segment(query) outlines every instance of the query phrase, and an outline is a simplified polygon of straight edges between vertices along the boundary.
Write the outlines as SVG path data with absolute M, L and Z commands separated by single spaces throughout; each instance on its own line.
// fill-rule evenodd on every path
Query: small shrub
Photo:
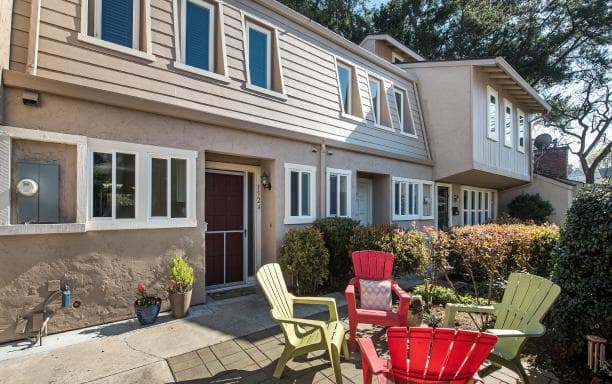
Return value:
M 527 194 L 523 193 L 512 200 L 508 205 L 509 213 L 511 217 L 514 217 L 524 221 L 531 220 L 538 224 L 544 223 L 547 219 L 554 211 L 552 204 L 548 201 L 542 199 L 539 194 Z
M 380 241 L 381 249 L 386 252 L 394 253 L 394 276 L 400 276 L 412 273 L 423 273 L 427 264 L 428 258 L 428 249 L 425 244 L 425 234 L 419 231 L 413 230 L 406 231 L 402 230 L 396 230 L 389 234 L 384 235 Z
M 167 288 L 168 293 L 185 293 L 192 289 L 192 287 L 194 280 L 194 275 L 193 268 L 184 258 L 184 253 L 178 253 L 174 255 L 169 264 L 169 277 L 170 283 Z
M 560 233 L 559 254 L 553 273 L 553 279 L 561 288 L 561 294 L 550 315 L 551 335 L 559 349 L 559 356 L 564 357 L 566 362 L 574 361 L 586 352 L 585 334 L 594 334 L 612 341 L 612 303 L 610 299 L 612 291 L 612 183 L 600 185 L 590 185 L 581 189 L 568 212 L 565 224 Z
M 358 222 L 349 218 L 329 217 L 315 221 L 314 226 L 322 233 L 325 245 L 329 252 L 329 266 L 330 278 L 336 282 L 342 282 L 349 277 L 352 263 L 349 248 L 350 240 L 358 224 Z
M 386 236 L 390 236 L 397 227 L 390 225 L 371 225 L 369 226 L 362 226 L 356 227 L 349 243 L 349 253 L 360 250 L 382 250 L 382 245 L 381 240 Z
M 281 256 L 280 260 L 282 269 L 286 272 L 290 274 L 297 288 L 298 294 L 315 294 L 322 285 L 327 281 L 329 273 L 328 269 L 330 256 L 320 231 L 311 225 L 302 229 L 292 229 L 287 232 L 284 237 L 281 248 Z
M 479 301 L 477 298 L 470 294 L 458 294 L 453 289 L 437 285 L 430 285 L 422 284 L 414 287 L 412 291 L 414 295 L 419 295 L 428 303 L 439 305 L 444 305 L 448 303 L 479 304 Z M 480 303 L 483 303 L 482 299 Z

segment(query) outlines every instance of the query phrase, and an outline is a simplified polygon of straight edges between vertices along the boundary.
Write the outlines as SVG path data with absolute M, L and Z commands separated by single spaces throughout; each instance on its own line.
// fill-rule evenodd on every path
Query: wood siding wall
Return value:
M 79 41 L 77 37 L 80 27 L 80 0 L 42 0 L 37 75 L 53 79 L 162 102 L 235 118 L 247 124 L 251 122 L 287 130 L 340 141 L 420 159 L 429 159 L 424 139 L 421 112 L 416 101 L 415 84 L 394 75 L 289 20 L 262 7 L 251 1 L 231 0 L 223 2 L 228 73 L 232 81 L 227 85 L 175 70 L 172 64 L 175 60 L 173 14 L 173 0 L 151 0 L 151 31 L 154 62 L 147 62 Z M 282 68 L 287 100 L 278 100 L 244 89 L 245 75 L 242 12 L 261 18 L 278 28 Z M 357 68 L 360 96 L 366 118 L 361 123 L 341 117 L 334 56 L 355 64 Z M 24 71 L 26 63 L 30 4 L 27 0 L 15 0 L 12 40 L 11 70 Z M 367 77 L 368 71 L 384 79 L 395 132 L 374 127 L 370 103 Z M 392 83 L 407 89 L 409 101 L 413 110 L 418 139 L 400 135 Z
M 475 162 L 483 164 L 488 167 L 495 168 L 525 177 L 529 177 L 529 154 L 531 150 L 530 137 L 529 116 L 526 114 L 525 143 L 525 153 L 518 151 L 518 121 L 517 108 L 526 113 L 527 109 L 505 92 L 503 86 L 498 84 L 474 67 L 472 84 L 473 132 L 473 153 Z M 487 84 L 498 91 L 498 118 L 499 140 L 495 141 L 487 138 Z M 512 102 L 513 112 L 513 144 L 512 148 L 504 146 L 504 98 Z

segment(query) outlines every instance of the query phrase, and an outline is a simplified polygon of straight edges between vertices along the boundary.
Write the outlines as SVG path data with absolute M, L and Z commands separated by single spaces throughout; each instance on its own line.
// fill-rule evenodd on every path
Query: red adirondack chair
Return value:
M 408 314 L 410 302 L 410 296 L 403 290 L 399 286 L 395 281 L 391 280 L 391 287 L 392 291 L 399 299 L 399 306 L 398 310 L 389 312 L 385 311 L 357 308 L 355 293 L 355 288 L 359 289 L 359 279 L 374 280 L 389 280 L 392 275 L 394 255 L 391 253 L 369 250 L 352 252 L 352 258 L 355 275 L 350 281 L 345 291 L 345 295 L 348 308 L 350 334 L 349 343 L 352 350 L 356 347 L 355 341 L 357 325 L 360 323 L 365 324 L 372 324 L 388 326 L 407 326 Z
M 387 332 L 390 360 L 380 358 L 377 354 L 371 339 L 367 338 L 358 339 L 362 357 L 363 377 L 364 384 L 371 384 L 373 375 L 377 378 L 379 384 L 386 383 L 392 379 L 396 383 L 416 382 L 421 383 L 465 383 L 477 381 L 484 383 L 477 373 L 480 366 L 494 347 L 498 339 L 495 335 L 473 331 L 449 329 L 448 328 L 390 327 Z

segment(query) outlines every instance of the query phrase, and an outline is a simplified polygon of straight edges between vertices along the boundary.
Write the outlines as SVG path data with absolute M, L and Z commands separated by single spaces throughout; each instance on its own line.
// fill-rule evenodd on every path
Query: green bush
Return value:
M 170 293 L 185 293 L 192 289 L 192 287 L 194 280 L 194 273 L 193 268 L 184 258 L 184 253 L 178 251 L 172 258 L 169 264 L 169 278 L 170 282 L 166 290 Z
M 312 226 L 309 226 L 302 229 L 293 229 L 288 231 L 285 235 L 282 243 L 280 263 L 283 270 L 291 276 L 299 294 L 316 294 L 319 288 L 327 281 L 329 273 L 328 269 L 329 261 L 329 253 L 324 243 L 323 236 L 319 230 Z
M 390 225 L 373 225 L 365 227 L 356 227 L 350 241 L 349 252 L 361 250 L 376 250 L 394 253 L 394 275 L 398 276 L 410 273 L 422 272 L 425 268 L 428 254 L 428 249 L 425 244 L 425 236 L 423 232 L 412 230 L 406 231 Z
M 542 199 L 539 194 L 527 194 L 523 193 L 512 200 L 508 205 L 509 213 L 511 217 L 514 217 L 524 221 L 532 221 L 538 224 L 541 224 L 547 221 L 547 219 L 554 211 L 552 204 L 548 201 Z
M 568 361 L 579 361 L 574 359 L 587 352 L 585 335 L 592 334 L 612 340 L 612 184 L 589 185 L 580 190 L 567 214 L 566 222 L 561 231 L 559 245 L 559 255 L 553 273 L 553 279 L 561 288 L 561 294 L 549 317 L 551 336 L 559 348 L 558 353 Z
M 450 288 L 437 285 L 428 285 L 423 284 L 415 286 L 412 290 L 413 295 L 420 295 L 426 302 L 438 305 L 444 305 L 448 303 L 477 304 L 481 304 L 485 301 L 483 299 L 479 302 L 477 298 L 470 294 L 457 294 Z
M 350 240 L 353 235 L 355 229 L 358 225 L 358 222 L 349 218 L 328 217 L 315 221 L 314 226 L 322 233 L 325 245 L 329 252 L 329 265 L 330 279 L 337 283 L 344 282 L 350 276 L 352 263 L 349 251 L 349 246 Z

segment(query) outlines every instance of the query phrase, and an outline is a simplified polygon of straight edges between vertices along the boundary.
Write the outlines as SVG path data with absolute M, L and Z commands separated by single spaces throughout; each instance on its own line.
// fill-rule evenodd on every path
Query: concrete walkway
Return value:
M 271 371 L 282 348 L 282 336 L 279 329 L 269 316 L 269 307 L 260 293 L 246 296 L 217 301 L 210 299 L 206 305 L 193 307 L 188 318 L 174 320 L 167 314 L 163 315 L 155 326 L 140 327 L 135 320 L 131 320 L 53 335 L 44 338 L 44 347 L 25 348 L 25 343 L 17 343 L 0 346 L 0 383 L 119 383 L 123 384 L 138 383 L 154 384 L 159 383 L 250 383 L 271 382 Z M 331 370 L 325 356 L 313 355 L 302 361 L 291 362 L 282 383 L 330 383 Z M 361 383 L 360 358 L 354 353 L 350 361 L 341 364 L 347 383 Z M 515 383 L 515 376 L 503 369 L 487 379 L 486 383 Z M 298 306 L 295 314 L 300 317 L 311 317 L 327 308 L 319 306 Z M 339 294 L 333 294 L 339 307 L 345 306 L 344 298 Z M 548 375 L 541 376 L 543 384 L 552 382 Z M 376 329 L 368 328 L 363 332 L 376 332 Z

